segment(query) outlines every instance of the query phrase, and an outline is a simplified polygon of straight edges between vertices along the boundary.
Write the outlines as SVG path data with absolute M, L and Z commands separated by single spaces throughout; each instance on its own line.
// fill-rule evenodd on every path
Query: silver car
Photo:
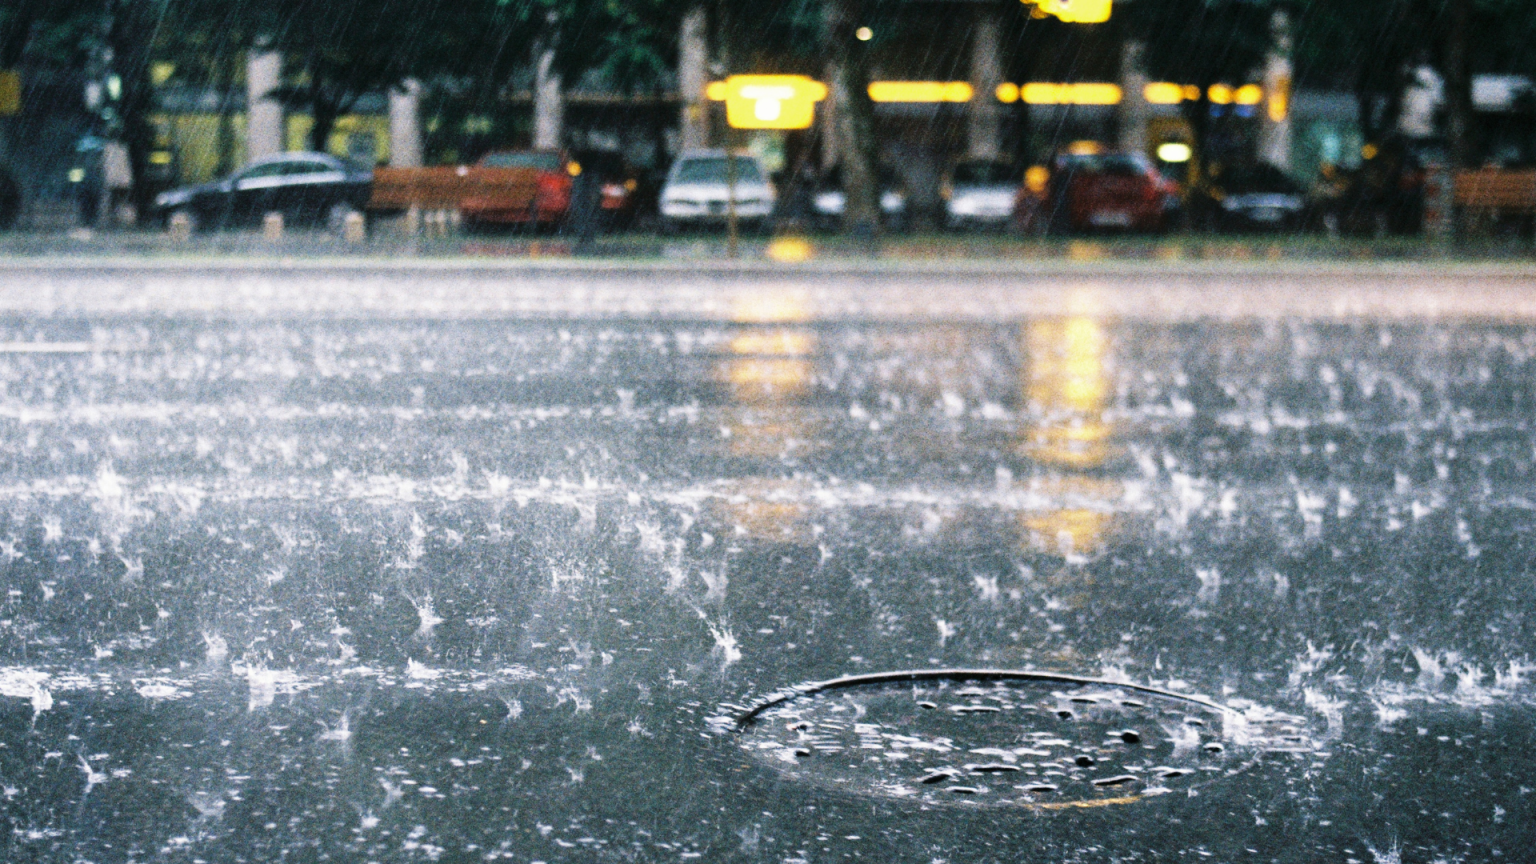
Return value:
M 731 191 L 731 160 L 723 150 L 699 150 L 684 152 L 671 167 L 661 193 L 659 209 L 664 230 L 674 231 L 684 227 L 724 223 L 729 214 L 730 202 L 734 196 L 737 217 L 749 228 L 766 227 L 774 213 L 777 195 L 758 158 L 741 154 L 734 159 L 735 187 L 733 197 Z
M 1006 163 L 986 161 L 969 161 L 959 163 L 950 173 L 942 192 L 945 202 L 945 226 L 952 229 L 971 227 L 1002 227 L 1011 219 L 1022 176 L 1016 167 Z

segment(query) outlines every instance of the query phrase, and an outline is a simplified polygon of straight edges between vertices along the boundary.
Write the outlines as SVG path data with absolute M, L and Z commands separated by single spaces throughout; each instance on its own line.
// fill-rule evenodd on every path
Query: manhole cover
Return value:
M 1130 684 L 1051 674 L 993 670 L 935 670 L 866 675 L 804 685 L 779 692 L 731 716 L 740 744 L 749 754 L 791 778 L 853 793 L 872 794 L 933 804 L 995 804 L 1049 809 L 1113 805 L 1159 794 L 1178 793 L 1243 771 L 1266 752 L 1312 752 L 1315 747 L 1304 720 L 1254 705 L 1224 706 L 1206 699 Z

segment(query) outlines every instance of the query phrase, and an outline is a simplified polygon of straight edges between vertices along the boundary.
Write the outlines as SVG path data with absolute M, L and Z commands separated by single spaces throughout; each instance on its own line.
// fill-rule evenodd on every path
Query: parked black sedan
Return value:
M 323 153 L 289 153 L 256 161 L 231 176 L 205 184 L 171 190 L 156 197 L 157 218 L 168 224 L 176 214 L 183 214 L 195 229 L 211 229 L 259 223 L 267 212 L 282 213 L 286 225 L 325 223 L 337 228 L 350 212 L 363 210 L 370 195 L 372 172 Z

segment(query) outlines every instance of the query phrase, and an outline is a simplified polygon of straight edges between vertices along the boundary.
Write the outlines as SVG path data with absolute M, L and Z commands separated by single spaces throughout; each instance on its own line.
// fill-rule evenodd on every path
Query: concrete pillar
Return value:
M 968 158 L 983 160 L 993 160 L 1000 157 L 1002 107 L 996 97 L 997 88 L 1003 81 L 1001 50 L 1001 26 L 996 12 L 983 8 L 977 10 L 972 34 L 971 83 L 975 92 L 969 108 Z
M 680 95 L 683 103 L 681 121 L 681 137 L 680 144 L 683 149 L 694 149 L 707 147 L 709 137 L 709 115 L 706 91 L 708 84 L 708 67 L 707 12 L 701 4 L 691 9 L 683 19 L 680 37 L 678 78 Z
M 267 51 L 251 51 L 247 61 L 247 158 L 253 160 L 282 153 L 285 149 L 284 114 L 282 106 L 267 95 L 281 85 L 282 59 L 280 53 Z
M 1148 146 L 1148 125 L 1149 111 L 1145 96 L 1145 90 L 1149 80 L 1144 70 L 1143 62 L 1144 44 L 1134 41 L 1127 41 L 1123 48 L 1121 75 L 1122 100 L 1119 112 L 1119 147 L 1126 152 L 1145 152 Z
M 1277 10 L 1273 16 L 1271 25 L 1273 30 L 1272 48 L 1267 58 L 1264 73 L 1265 102 L 1261 109 L 1261 124 L 1259 140 L 1259 159 L 1284 170 L 1290 169 L 1292 128 L 1291 117 L 1292 61 L 1292 38 L 1289 17 L 1284 10 Z
M 539 52 L 534 93 L 534 148 L 547 150 L 558 149 L 563 146 L 564 128 L 564 104 L 563 83 L 560 75 L 554 67 L 556 53 L 549 48 Z
M 390 136 L 390 166 L 395 167 L 420 167 L 423 163 L 423 146 L 420 122 L 420 104 L 422 85 L 417 79 L 408 79 L 397 89 L 392 89 L 389 94 Z

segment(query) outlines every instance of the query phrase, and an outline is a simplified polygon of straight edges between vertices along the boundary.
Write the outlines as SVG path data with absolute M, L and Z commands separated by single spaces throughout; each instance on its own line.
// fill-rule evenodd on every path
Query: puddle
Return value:
M 1223 705 L 1209 699 L 1125 683 L 1044 673 L 997 670 L 932 670 L 864 675 L 792 687 L 720 719 L 749 757 L 790 779 L 848 793 L 912 801 L 925 805 L 1010 806 L 1045 810 L 1120 805 L 1163 794 L 1197 794 L 1197 788 L 1240 775 L 1267 754 L 1315 753 L 1318 744 L 1304 719 L 1247 703 Z

